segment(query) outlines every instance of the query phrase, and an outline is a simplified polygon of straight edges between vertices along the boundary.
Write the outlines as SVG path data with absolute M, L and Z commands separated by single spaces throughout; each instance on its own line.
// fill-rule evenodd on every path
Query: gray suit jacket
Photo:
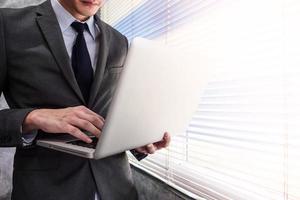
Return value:
M 24 119 L 29 112 L 38 108 L 62 108 L 80 105 L 84 105 L 106 118 L 107 113 L 116 84 L 121 72 L 127 52 L 127 40 L 124 36 L 96 17 L 96 21 L 101 30 L 101 41 L 98 61 L 89 101 L 85 102 L 76 81 L 58 23 L 49 1 L 40 5 L 19 9 L 0 9 L 0 93 L 3 91 L 10 109 L 0 111 L 0 146 L 17 146 L 14 163 L 13 186 L 12 199 L 33 200 L 84 200 L 93 199 L 96 191 L 100 194 L 102 200 L 127 199 L 137 199 L 137 193 L 132 180 L 130 167 L 125 152 L 100 160 L 90 160 L 35 146 L 27 148 L 22 148 L 20 128 Z M 39 132 L 37 138 L 52 136 L 50 134 Z

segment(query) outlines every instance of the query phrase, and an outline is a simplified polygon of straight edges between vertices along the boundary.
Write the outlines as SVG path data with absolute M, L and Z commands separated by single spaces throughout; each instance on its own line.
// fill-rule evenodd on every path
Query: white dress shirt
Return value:
M 78 33 L 71 27 L 71 24 L 75 21 L 79 21 L 71 15 L 58 1 L 59 0 L 51 0 L 51 3 L 59 24 L 63 37 L 66 48 L 68 54 L 70 59 L 71 59 L 73 46 L 74 46 L 76 38 Z M 90 17 L 85 23 L 87 23 L 89 30 L 85 30 L 84 35 L 89 53 L 91 60 L 93 70 L 95 71 L 98 57 L 100 38 L 100 30 L 95 21 L 94 17 Z

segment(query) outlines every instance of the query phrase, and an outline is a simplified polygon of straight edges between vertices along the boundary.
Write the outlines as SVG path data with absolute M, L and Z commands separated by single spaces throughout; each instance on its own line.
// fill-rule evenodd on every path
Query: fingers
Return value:
M 145 146 L 137 148 L 135 150 L 141 153 L 150 154 L 154 154 L 155 152 L 156 151 L 160 149 L 168 147 L 170 143 L 171 139 L 171 135 L 167 132 L 165 132 L 162 140 L 158 142 L 151 144 L 149 144 Z
M 100 129 L 99 129 L 96 127 L 90 122 L 89 121 L 78 118 L 74 118 L 76 117 L 72 118 L 71 118 L 69 122 L 72 125 L 80 129 L 85 130 L 89 132 L 95 136 L 99 138 L 101 133 Z
M 154 143 L 154 144 L 158 150 L 164 148 L 168 147 L 170 143 L 171 139 L 171 135 L 167 132 L 165 132 L 165 133 L 162 140 L 158 142 Z
M 102 129 L 104 125 L 104 121 L 100 118 L 94 115 L 89 114 L 82 112 L 80 112 L 76 114 L 77 116 L 78 117 L 83 120 L 85 120 L 89 122 L 97 128 L 97 129 L 102 130 Z
M 71 125 L 67 125 L 66 128 L 67 131 L 66 132 L 75 137 L 87 143 L 91 143 L 93 141 L 90 138 L 77 128 Z
M 152 154 L 154 154 L 157 149 L 157 147 L 153 144 L 150 144 L 146 145 L 146 147 L 147 153 Z
M 169 145 L 171 141 L 171 137 L 170 133 L 166 132 L 165 133 L 163 138 L 164 144 L 163 148 L 164 146 L 164 148 L 169 146 Z
M 147 149 L 146 151 L 145 145 L 144 147 L 140 147 L 135 149 L 137 152 L 141 153 L 148 154 Z
M 154 154 L 157 149 L 153 144 L 149 144 L 147 145 L 146 145 L 142 147 L 141 147 L 134 149 L 140 153 L 149 154 Z
M 76 106 L 78 107 L 74 107 L 80 111 L 78 112 L 81 112 L 86 113 L 99 118 L 100 120 L 104 122 L 105 121 L 104 118 L 91 110 L 84 106 Z
M 71 124 L 81 129 L 89 132 L 97 137 L 99 137 L 101 133 L 101 131 L 104 125 L 104 118 L 84 106 L 78 106 L 74 108 L 75 110 L 75 116 L 71 117 Z

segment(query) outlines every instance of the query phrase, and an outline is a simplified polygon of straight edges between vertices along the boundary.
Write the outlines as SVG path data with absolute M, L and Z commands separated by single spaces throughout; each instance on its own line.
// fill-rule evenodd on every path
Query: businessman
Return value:
M 99 138 L 111 100 L 126 57 L 128 45 L 127 40 L 122 34 L 100 20 L 95 14 L 103 4 L 103 0 L 49 0 L 40 5 L 19 9 L 0 9 L 0 93 L 3 92 L 10 108 L 0 111 L 0 146 L 17 146 L 14 163 L 12 199 L 33 200 L 93 200 L 138 199 L 137 193 L 132 178 L 129 164 L 125 152 L 100 160 L 90 160 L 51 150 L 33 145 L 36 139 L 47 137 L 52 137 L 59 134 L 69 134 L 88 143 L 92 141 L 82 131 L 88 131 Z M 161 148 L 167 147 L 170 141 L 170 135 L 166 132 L 163 139 L 159 142 L 132 150 L 137 159 L 141 159 Z

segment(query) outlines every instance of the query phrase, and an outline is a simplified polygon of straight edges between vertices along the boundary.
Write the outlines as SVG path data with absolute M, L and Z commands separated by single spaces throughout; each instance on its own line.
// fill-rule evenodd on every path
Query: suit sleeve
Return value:
M 28 109 L 5 109 L 0 111 L 0 147 L 8 147 L 21 146 L 23 142 L 22 139 L 21 128 L 24 120 L 28 113 L 34 110 L 30 108 Z M 6 53 L 5 34 L 4 18 L 3 17 L 2 11 L 0 8 L 0 95 L 6 86 L 7 72 L 7 57 Z

